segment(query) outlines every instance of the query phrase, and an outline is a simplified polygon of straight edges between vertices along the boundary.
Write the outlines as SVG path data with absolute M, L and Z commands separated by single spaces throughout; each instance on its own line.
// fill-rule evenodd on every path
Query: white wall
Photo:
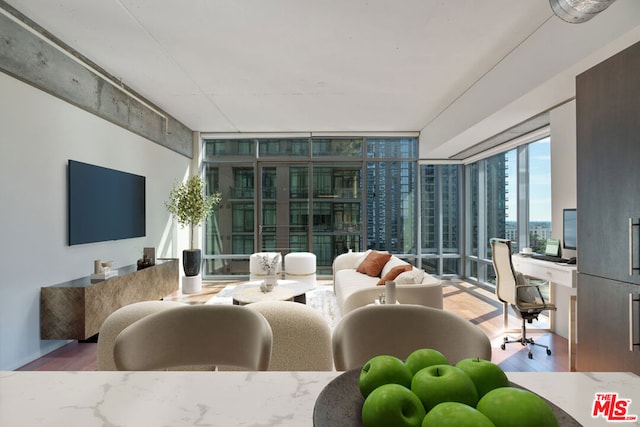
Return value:
M 176 231 L 164 206 L 165 201 L 174 181 L 186 177 L 191 160 L 23 83 L 0 72 L 0 207 L 0 338 L 0 370 L 13 370 L 64 344 L 64 341 L 44 341 L 39 338 L 39 294 L 41 286 L 51 285 L 91 274 L 94 259 L 113 260 L 115 267 L 133 264 L 140 258 L 144 247 L 157 247 L 159 257 L 177 257 L 186 241 L 183 232 Z M 66 166 L 69 159 L 81 161 L 146 176 L 146 237 L 74 246 L 67 245 L 67 211 Z
M 563 236 L 562 222 L 563 208 L 576 208 L 577 202 L 577 172 L 576 143 L 576 118 L 575 101 L 570 101 L 554 109 L 550 113 L 551 145 L 552 206 L 553 237 L 559 239 Z M 559 286 L 555 286 L 554 298 L 558 309 L 555 315 L 555 332 L 559 335 L 567 338 L 569 327 L 569 300 L 571 295 L 576 295 L 576 289 Z M 562 255 L 566 258 L 576 256 L 576 251 L 563 249 Z

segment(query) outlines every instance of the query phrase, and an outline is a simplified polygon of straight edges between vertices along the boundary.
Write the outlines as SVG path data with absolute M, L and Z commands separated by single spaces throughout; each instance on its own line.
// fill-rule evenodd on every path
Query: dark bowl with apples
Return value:
M 362 427 L 362 407 L 365 400 L 359 388 L 359 378 L 361 369 L 357 368 L 345 372 L 334 379 L 322 390 L 315 403 L 313 415 L 313 427 Z M 543 398 L 550 407 L 555 415 L 559 425 L 565 427 L 582 426 L 575 419 L 556 405 Z M 510 387 L 523 388 L 514 383 L 510 383 Z

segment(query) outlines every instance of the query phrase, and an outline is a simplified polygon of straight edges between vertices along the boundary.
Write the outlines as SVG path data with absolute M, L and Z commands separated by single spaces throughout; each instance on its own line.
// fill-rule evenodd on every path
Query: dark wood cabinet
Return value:
M 640 315 L 637 301 L 629 306 L 629 294 L 636 300 L 640 295 L 640 286 L 589 275 L 580 274 L 578 303 L 579 309 L 579 340 L 577 362 L 577 368 L 581 371 L 631 371 L 639 374 L 640 368 L 640 349 L 636 346 L 634 350 L 630 350 L 630 339 L 637 343 L 639 339 L 640 329 Z
M 636 224 L 640 219 L 640 44 L 636 44 L 577 77 L 576 82 L 577 148 L 577 196 L 578 204 L 579 272 L 640 284 L 640 274 L 629 275 L 629 218 Z M 640 267 L 638 240 L 639 226 L 632 229 L 634 247 L 633 262 L 635 267 Z
M 640 272 L 632 269 L 640 267 L 640 224 L 640 205 L 640 43 L 637 43 L 578 76 L 576 80 L 578 253 L 578 288 L 577 292 L 578 326 L 577 369 L 583 371 L 632 371 L 640 374 L 640 346 L 629 351 L 629 334 L 631 329 L 637 338 L 640 321 L 638 314 L 638 303 L 633 304 L 634 313 L 630 314 L 629 293 L 637 297 L 640 292 Z

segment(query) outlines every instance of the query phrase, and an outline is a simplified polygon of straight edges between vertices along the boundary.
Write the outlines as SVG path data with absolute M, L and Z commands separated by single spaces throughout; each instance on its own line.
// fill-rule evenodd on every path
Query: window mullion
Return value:
M 529 246 L 529 198 L 530 193 L 529 168 L 529 155 L 528 144 L 517 148 L 517 168 L 518 172 L 517 176 L 518 184 L 517 196 L 518 240 L 518 251 L 525 247 Z

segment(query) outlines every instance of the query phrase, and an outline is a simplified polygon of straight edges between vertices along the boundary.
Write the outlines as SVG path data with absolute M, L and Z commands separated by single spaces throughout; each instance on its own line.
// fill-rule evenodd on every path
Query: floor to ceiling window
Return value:
M 413 137 L 390 137 L 380 138 L 358 137 L 312 137 L 290 138 L 223 139 L 204 137 L 203 142 L 203 172 L 207 180 L 209 191 L 219 191 L 222 195 L 222 203 L 206 224 L 204 243 L 204 276 L 231 276 L 248 274 L 248 255 L 258 251 L 277 251 L 285 254 L 292 251 L 311 251 L 317 255 L 318 274 L 330 274 L 334 257 L 349 250 L 359 251 L 371 248 L 390 251 L 415 260 L 418 238 L 416 230 L 417 154 L 417 139 Z
M 416 138 L 399 138 L 392 142 L 386 138 L 367 138 L 366 150 L 366 248 L 385 250 L 399 255 L 408 260 L 416 260 L 418 236 L 416 230 L 417 195 L 419 189 L 417 173 L 418 146 Z
M 552 226 L 551 219 L 552 215 L 551 202 L 551 167 L 550 138 L 545 138 L 529 145 L 528 161 L 529 167 L 529 224 L 528 235 L 529 239 L 526 246 L 530 247 L 537 252 L 544 252 L 547 239 L 552 238 Z
M 521 145 L 512 149 L 466 165 L 466 205 L 467 255 L 466 276 L 481 282 L 495 283 L 495 273 L 491 264 L 491 250 L 489 239 L 494 237 L 511 239 L 514 251 L 530 246 L 539 252 L 551 234 L 551 187 L 550 164 L 550 138 L 546 137 L 535 141 Z
M 258 251 L 311 251 L 317 255 L 319 275 L 330 275 L 332 262 L 336 255 L 350 250 L 359 251 L 370 248 L 389 251 L 438 276 L 463 276 L 486 283 L 494 281 L 489 240 L 492 236 L 512 239 L 516 250 L 529 245 L 536 251 L 551 234 L 550 181 L 550 146 L 548 137 L 534 141 L 468 164 L 418 164 L 417 137 L 310 137 L 290 138 L 203 139 L 203 171 L 209 190 L 222 192 L 222 204 L 206 223 L 204 241 L 205 277 L 248 275 L 248 255 Z
M 420 218 L 420 232 L 422 267 L 427 272 L 440 276 L 460 275 L 462 217 L 461 216 L 461 179 L 462 165 L 421 165 L 420 173 L 421 181 Z

